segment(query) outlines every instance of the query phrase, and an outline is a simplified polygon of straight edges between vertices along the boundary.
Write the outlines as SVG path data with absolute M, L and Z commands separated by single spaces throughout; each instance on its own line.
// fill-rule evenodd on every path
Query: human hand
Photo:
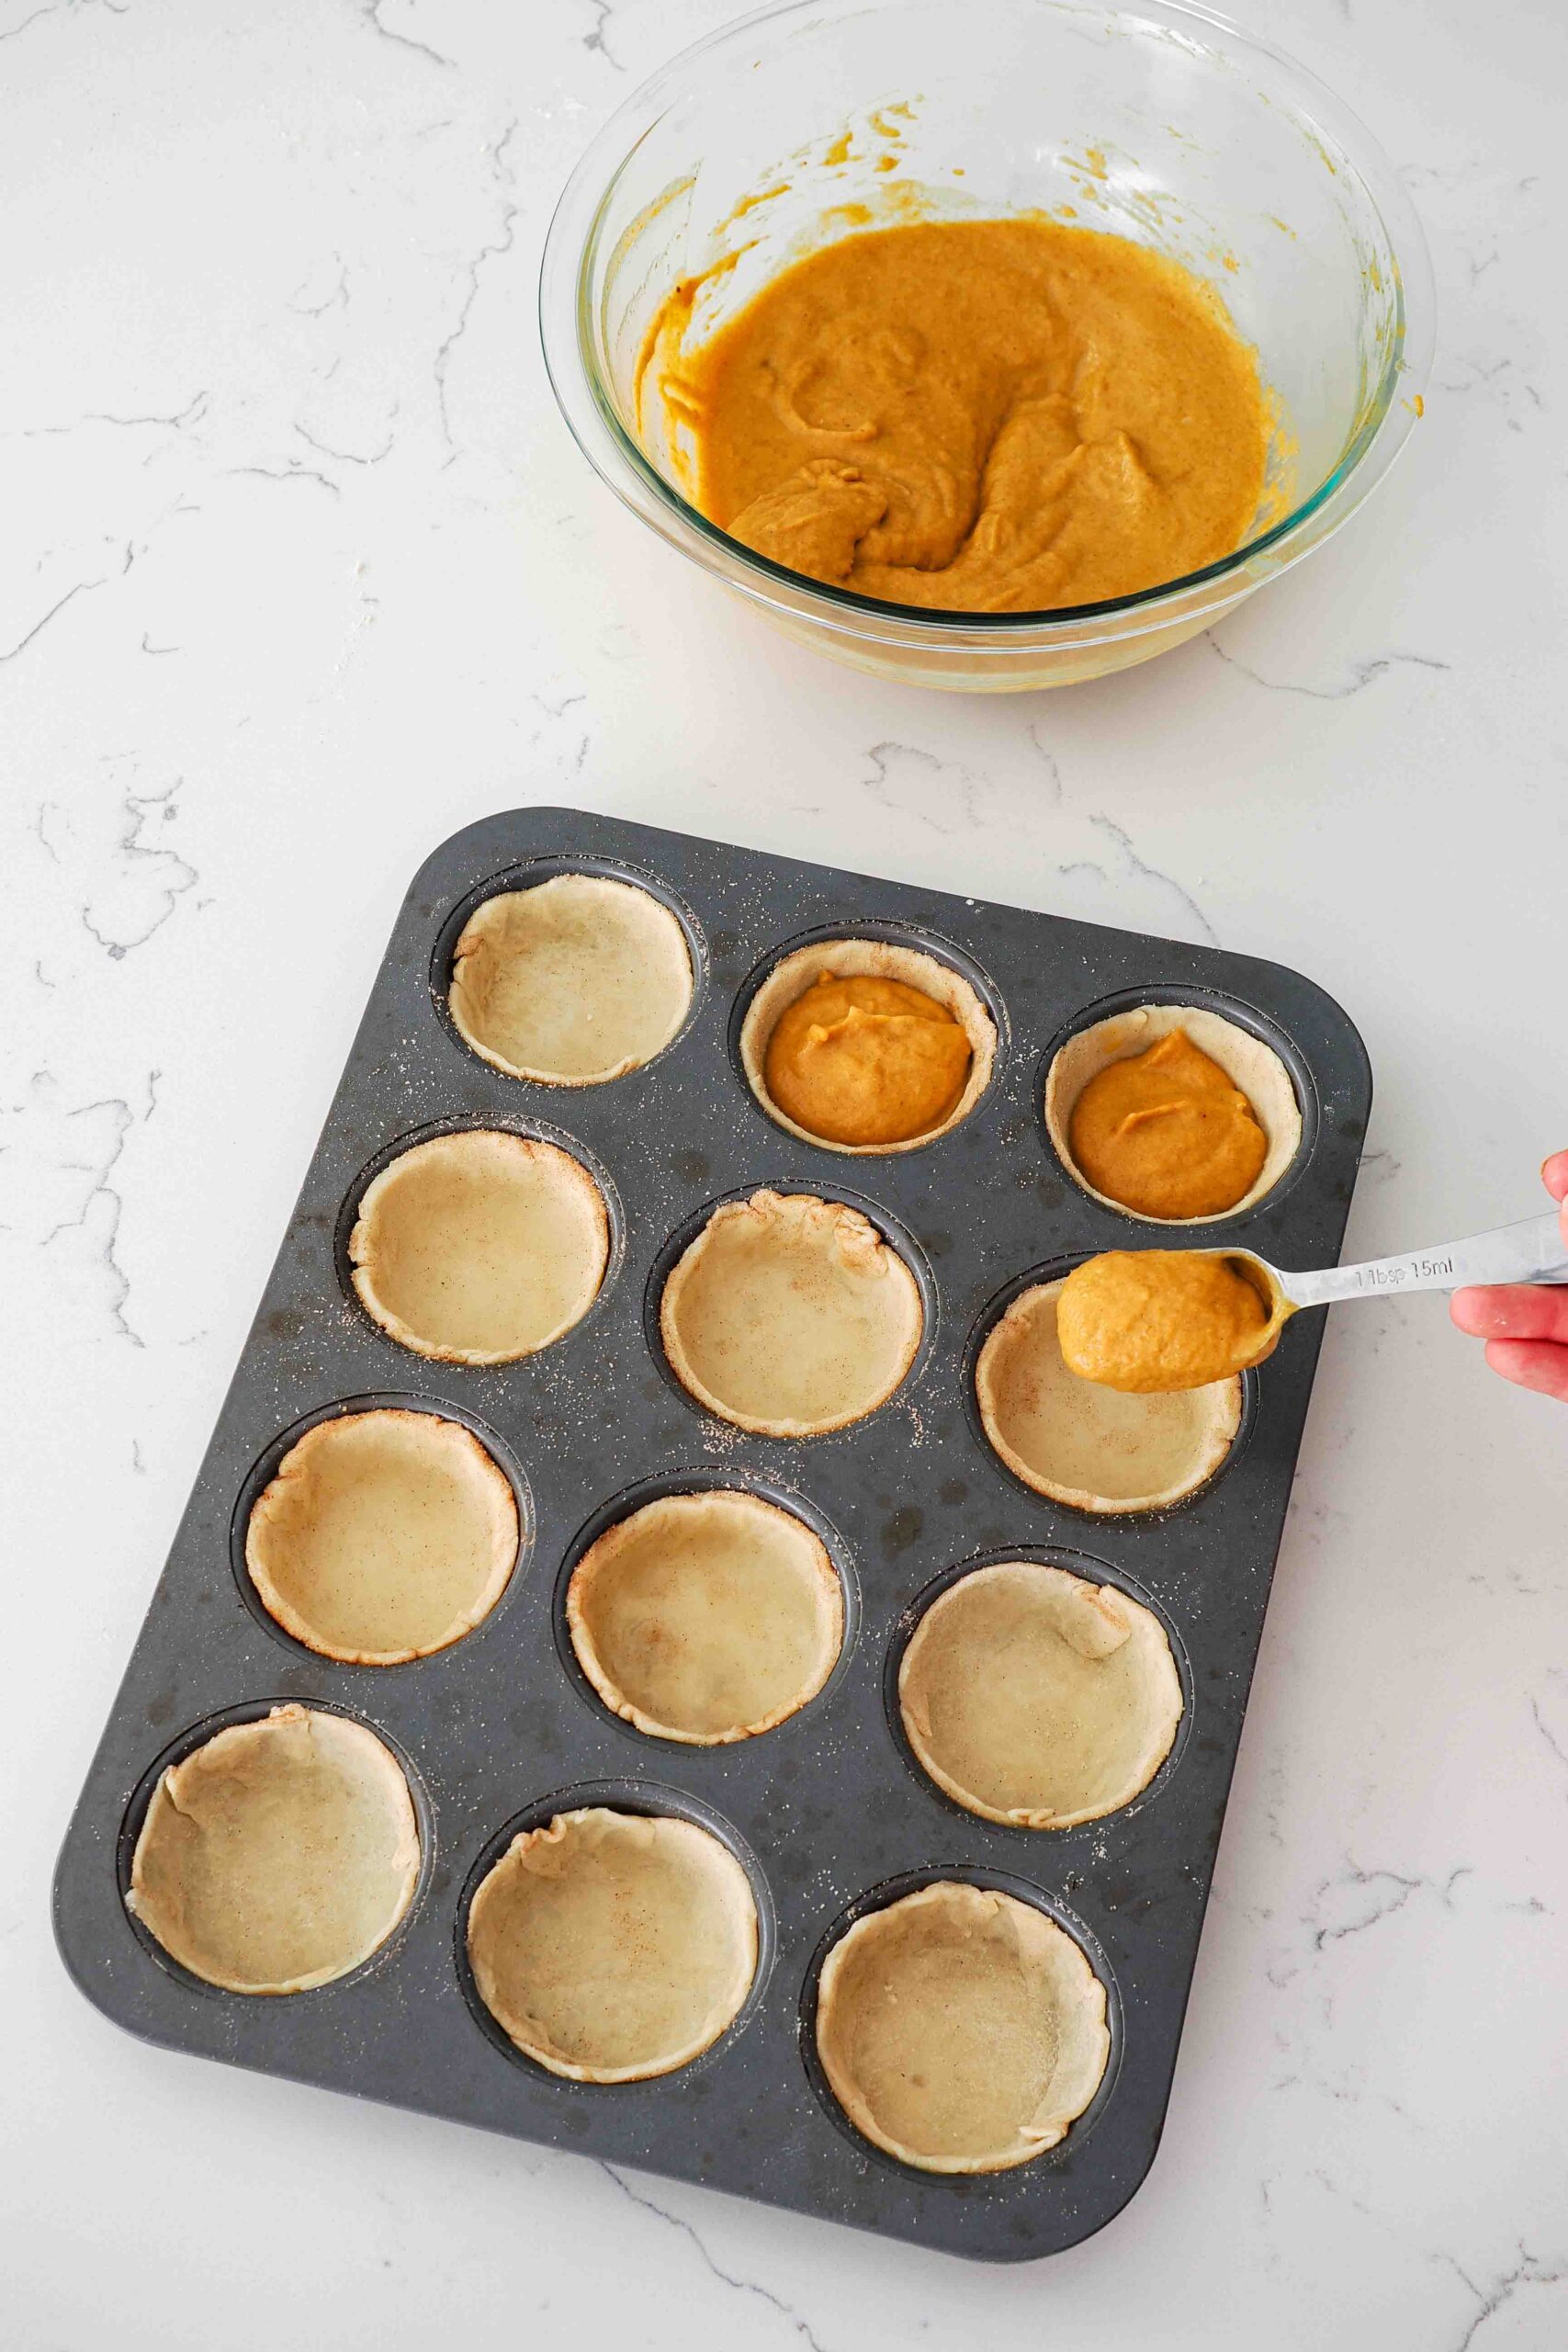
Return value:
M 1539 1285 L 1470 1286 L 1455 1291 L 1450 1299 L 1450 1317 L 1461 1331 L 1484 1339 L 1486 1364 L 1511 1382 L 1568 1402 L 1568 1286 Z M 1542 1180 L 1552 1198 L 1561 1204 L 1564 1240 L 1568 1243 L 1568 1153 L 1566 1149 L 1548 1158 L 1541 1170 Z

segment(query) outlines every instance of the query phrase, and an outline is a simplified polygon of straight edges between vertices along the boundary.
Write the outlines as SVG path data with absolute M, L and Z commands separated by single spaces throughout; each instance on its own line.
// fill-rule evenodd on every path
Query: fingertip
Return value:
M 1548 1341 L 1517 1340 L 1494 1340 L 1487 1342 L 1483 1355 L 1490 1369 L 1510 1383 L 1568 1403 L 1568 1347 Z
M 1480 1286 L 1461 1287 L 1450 1295 L 1450 1312 L 1451 1320 L 1460 1330 L 1470 1336 L 1483 1336 L 1486 1317 L 1485 1293 Z
M 1552 1199 L 1562 1202 L 1568 1198 L 1568 1148 L 1549 1156 L 1542 1164 L 1540 1171 L 1541 1180 Z

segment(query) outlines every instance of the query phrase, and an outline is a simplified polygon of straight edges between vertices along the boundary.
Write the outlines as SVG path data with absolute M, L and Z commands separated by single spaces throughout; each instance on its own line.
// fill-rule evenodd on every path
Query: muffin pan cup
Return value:
M 852 875 L 563 808 L 496 815 L 451 838 L 425 863 L 406 899 L 266 1290 L 65 1841 L 54 1888 L 57 1938 L 76 1983 L 106 2016 L 152 2042 L 568 2148 L 977 2258 L 1021 2261 L 1068 2247 L 1106 2223 L 1137 2190 L 1158 2143 L 1236 1747 L 1321 1335 L 1321 1317 L 1298 1316 L 1253 1383 L 1246 1442 L 1204 1490 L 1168 1514 L 1091 1521 L 1027 1493 L 989 1451 L 965 1391 L 977 1325 L 1029 1271 L 1100 1248 L 1162 1246 L 1169 1237 L 1088 1199 L 1056 1166 L 1040 1116 L 1043 1052 L 1086 1007 L 1123 991 L 1184 994 L 1289 1038 L 1306 1116 L 1305 1164 L 1276 1197 L 1203 1229 L 1289 1265 L 1335 1262 L 1371 1098 L 1365 1051 L 1345 1014 L 1313 983 L 1277 965 Z M 880 2154 L 831 2110 L 810 2043 L 815 1976 L 829 1932 L 915 1881 L 947 1874 L 1007 1886 L 1073 1928 L 1107 1985 L 1113 2050 L 1101 2092 L 1056 2149 L 1009 2173 L 964 2179 L 920 2174 Z M 669 1792 L 739 1847 L 756 1875 L 764 1929 L 757 1982 L 736 2026 L 681 2073 L 626 2086 L 572 2085 L 503 2050 L 476 2019 L 463 1952 L 466 1892 L 502 1831 L 600 1785 L 657 1810 Z M 425 1851 L 414 1904 L 386 1949 L 342 1982 L 276 2000 L 216 1992 L 164 1961 L 123 1908 L 130 1849 L 159 1765 L 216 1719 L 289 1698 L 346 1710 L 380 1734 L 409 1766 Z M 1012 1830 L 962 1813 L 912 1769 L 889 1713 L 887 1657 L 910 1606 L 946 1569 L 1010 1552 L 1091 1555 L 1147 1597 L 1174 1629 L 1191 1679 L 1174 1759 L 1123 1812 L 1062 1832 Z M 563 1666 L 554 1621 L 562 1564 L 611 1498 L 703 1466 L 803 1496 L 830 1527 L 857 1605 L 840 1669 L 804 1712 L 758 1738 L 705 1750 L 648 1739 L 610 1714 Z M 346 1667 L 308 1656 L 246 1603 L 231 1542 L 237 1506 L 283 1433 L 344 1400 L 390 1393 L 492 1430 L 528 1485 L 530 1541 L 501 1607 L 450 1649 L 397 1668 Z M 843 1198 L 848 1192 L 917 1244 L 936 1300 L 919 1357 L 896 1396 L 868 1419 L 825 1438 L 785 1442 L 748 1436 L 700 1412 L 658 1359 L 648 1291 L 672 1237 L 717 1199 L 769 1184 Z M 341 1242 L 366 1170 L 396 1142 L 451 1123 L 547 1132 L 611 1176 L 615 1244 L 603 1293 L 582 1323 L 533 1358 L 491 1368 L 423 1362 L 379 1332 L 346 1290 Z M 750 975 L 805 933 L 870 926 L 980 970 L 1003 1013 L 994 1080 L 964 1123 L 923 1149 L 852 1160 L 781 1132 L 753 1100 L 731 1048 L 736 1000 Z M 460 1044 L 441 1001 L 457 917 L 486 891 L 575 865 L 642 882 L 680 913 L 695 951 L 696 995 L 686 1027 L 652 1064 L 604 1086 L 567 1091 L 506 1078 Z

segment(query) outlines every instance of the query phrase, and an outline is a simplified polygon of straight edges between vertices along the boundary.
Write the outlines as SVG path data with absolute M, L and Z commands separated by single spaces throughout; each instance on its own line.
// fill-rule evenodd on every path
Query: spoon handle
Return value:
M 1281 1273 L 1279 1278 L 1289 1299 L 1297 1306 L 1310 1306 L 1398 1291 L 1452 1290 L 1466 1284 L 1568 1283 L 1568 1244 L 1564 1243 L 1558 1212 L 1552 1212 L 1417 1252 L 1320 1272 Z

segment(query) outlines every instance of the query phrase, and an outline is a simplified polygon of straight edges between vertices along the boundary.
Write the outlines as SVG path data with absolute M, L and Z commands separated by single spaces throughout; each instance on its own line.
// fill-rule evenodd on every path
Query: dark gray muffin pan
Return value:
M 539 808 L 491 817 L 440 846 L 409 892 L 231 1389 L 64 1843 L 54 1892 L 59 1945 L 79 1986 L 113 2020 L 153 2042 L 576 2150 L 986 2260 L 1028 2260 L 1089 2237 L 1135 2193 L 1157 2145 L 1322 1327 L 1303 1314 L 1247 1387 L 1242 1430 L 1226 1464 L 1201 1494 L 1162 1516 L 1088 1519 L 1042 1500 L 1008 1474 L 979 1431 L 971 1376 L 976 1345 L 1017 1289 L 1101 1248 L 1238 1238 L 1287 1267 L 1336 1261 L 1371 1097 L 1365 1051 L 1343 1012 L 1309 980 L 1273 964 L 857 876 L 572 810 Z M 815 2061 L 811 2005 L 824 1951 L 852 1917 L 937 1875 L 1000 1887 L 1045 1908 L 1077 1937 L 1106 1985 L 1113 2050 L 1101 2091 L 1055 2150 L 1010 2173 L 957 2180 L 912 2171 L 865 2144 L 839 2111 Z M 289 1998 L 234 1996 L 190 1978 L 133 1922 L 123 1904 L 135 1834 L 160 1770 L 220 1726 L 293 1698 L 368 1723 L 404 1761 L 425 1857 L 414 1904 L 392 1939 L 350 1977 Z M 463 1956 L 468 1897 L 514 1833 L 567 1806 L 599 1801 L 687 1815 L 726 1839 L 751 1874 L 762 1932 L 755 1986 L 736 2024 L 693 2065 L 655 2082 L 606 2087 L 560 2081 L 515 2052 L 479 2003 Z M 1189 1702 L 1177 1748 L 1151 1788 L 1121 1814 L 1059 1834 L 994 1826 L 953 1805 L 916 1768 L 897 1724 L 896 1659 L 922 1603 L 958 1564 L 1020 1555 L 1050 1558 L 1134 1592 L 1167 1623 Z M 778 1730 L 711 1750 L 648 1739 L 605 1711 L 574 1665 L 561 1618 L 570 1566 L 611 1518 L 658 1494 L 716 1484 L 746 1486 L 801 1513 L 828 1543 L 848 1600 L 844 1657 L 824 1692 Z M 423 1406 L 469 1424 L 514 1481 L 526 1531 L 517 1571 L 489 1619 L 439 1656 L 389 1669 L 336 1666 L 295 1645 L 262 1610 L 243 1573 L 244 1514 L 288 1443 L 312 1420 L 372 1401 Z M 713 1204 L 769 1185 L 859 1204 L 913 1265 L 926 1302 L 927 1339 L 898 1395 L 866 1421 L 811 1442 L 752 1439 L 705 1416 L 675 1383 L 658 1344 L 659 1284 Z M 600 1179 L 614 1240 L 603 1293 L 578 1327 L 534 1358 L 494 1369 L 440 1365 L 400 1349 L 360 1309 L 346 1281 L 346 1236 L 367 1178 L 398 1149 L 438 1129 L 490 1125 L 558 1139 Z M 1293 1073 L 1304 1120 L 1298 1160 L 1255 1210 L 1173 1236 L 1088 1198 L 1054 1157 L 1040 1114 L 1047 1058 L 1072 1029 L 1141 999 L 1209 1005 L 1268 1038 Z M 845 933 L 906 940 L 961 968 L 990 1004 L 1000 1033 L 995 1079 L 970 1118 L 926 1149 L 853 1159 L 796 1141 L 767 1119 L 741 1078 L 735 1041 L 749 993 L 784 951 Z M 454 940 L 479 899 L 568 869 L 640 880 L 680 917 L 697 976 L 689 1021 L 654 1062 L 613 1083 L 570 1091 L 509 1080 L 464 1047 L 444 1007 Z

